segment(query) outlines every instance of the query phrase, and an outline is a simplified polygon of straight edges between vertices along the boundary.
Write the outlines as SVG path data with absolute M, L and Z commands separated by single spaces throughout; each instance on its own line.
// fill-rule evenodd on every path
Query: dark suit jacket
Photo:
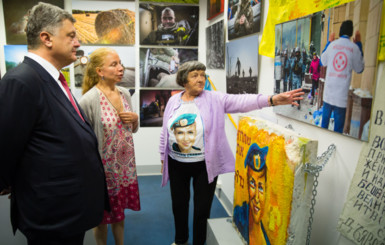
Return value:
M 77 234 L 96 226 L 101 222 L 105 208 L 109 209 L 108 198 L 103 167 L 98 150 L 96 137 L 91 127 L 87 122 L 83 122 L 57 83 L 44 68 L 27 56 L 20 65 L 7 73 L 0 82 L 0 190 L 11 186 L 12 190 L 11 207 L 11 219 L 14 230 L 19 229 L 28 237 L 44 235 L 61 236 Z M 82 112 L 83 118 L 87 119 Z

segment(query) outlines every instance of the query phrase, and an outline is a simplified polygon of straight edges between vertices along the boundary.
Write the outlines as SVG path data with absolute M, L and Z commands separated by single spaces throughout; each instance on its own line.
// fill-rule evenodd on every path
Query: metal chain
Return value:
M 310 241 L 312 229 L 313 217 L 314 213 L 314 209 L 316 202 L 317 191 L 319 172 L 322 171 L 326 164 L 329 160 L 331 156 L 334 152 L 336 148 L 337 147 L 333 144 L 332 144 L 328 147 L 327 151 L 323 152 L 322 155 L 317 157 L 317 159 L 316 164 L 307 163 L 306 162 L 304 171 L 310 174 L 314 175 L 314 181 L 312 191 L 312 197 L 311 201 L 310 214 L 308 226 L 307 233 L 306 245 L 310 245 Z

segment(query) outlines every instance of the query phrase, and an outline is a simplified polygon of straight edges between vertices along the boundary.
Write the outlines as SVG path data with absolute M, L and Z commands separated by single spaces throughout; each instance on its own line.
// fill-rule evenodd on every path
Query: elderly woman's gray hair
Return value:
M 35 49 L 39 47 L 40 43 L 40 34 L 42 31 L 46 31 L 53 35 L 55 35 L 58 27 L 61 27 L 63 21 L 67 19 L 71 21 L 72 23 L 77 22 L 72 15 L 66 11 L 54 5 L 40 2 L 32 8 L 29 15 L 27 23 L 26 29 L 28 48 L 31 49 Z
M 184 87 L 184 85 L 188 83 L 188 82 L 187 78 L 189 73 L 192 71 L 197 71 L 195 70 L 201 71 L 201 70 L 205 71 L 206 70 L 206 66 L 202 63 L 198 61 L 188 61 L 180 66 L 178 70 L 176 81 L 178 85 Z

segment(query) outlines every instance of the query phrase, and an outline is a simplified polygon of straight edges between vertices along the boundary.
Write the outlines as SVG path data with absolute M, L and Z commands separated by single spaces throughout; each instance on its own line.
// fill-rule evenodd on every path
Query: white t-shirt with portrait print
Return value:
M 169 143 L 168 141 L 169 153 L 170 157 L 177 161 L 184 162 L 197 162 L 205 160 L 204 151 L 204 129 L 202 121 L 199 110 L 194 101 L 190 101 L 188 102 L 182 101 L 180 107 L 176 110 L 174 114 L 169 120 L 167 126 L 168 124 Z

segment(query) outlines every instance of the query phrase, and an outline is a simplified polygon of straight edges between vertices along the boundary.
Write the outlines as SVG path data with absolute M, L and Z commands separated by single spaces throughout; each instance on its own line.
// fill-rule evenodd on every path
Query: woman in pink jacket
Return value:
M 316 52 L 314 52 L 312 61 L 310 65 L 309 72 L 310 73 L 312 74 L 311 79 L 312 77 L 312 82 L 311 97 L 311 101 L 310 103 L 312 106 L 314 98 L 315 90 L 318 89 L 318 85 L 320 74 L 320 61 L 318 57 Z

